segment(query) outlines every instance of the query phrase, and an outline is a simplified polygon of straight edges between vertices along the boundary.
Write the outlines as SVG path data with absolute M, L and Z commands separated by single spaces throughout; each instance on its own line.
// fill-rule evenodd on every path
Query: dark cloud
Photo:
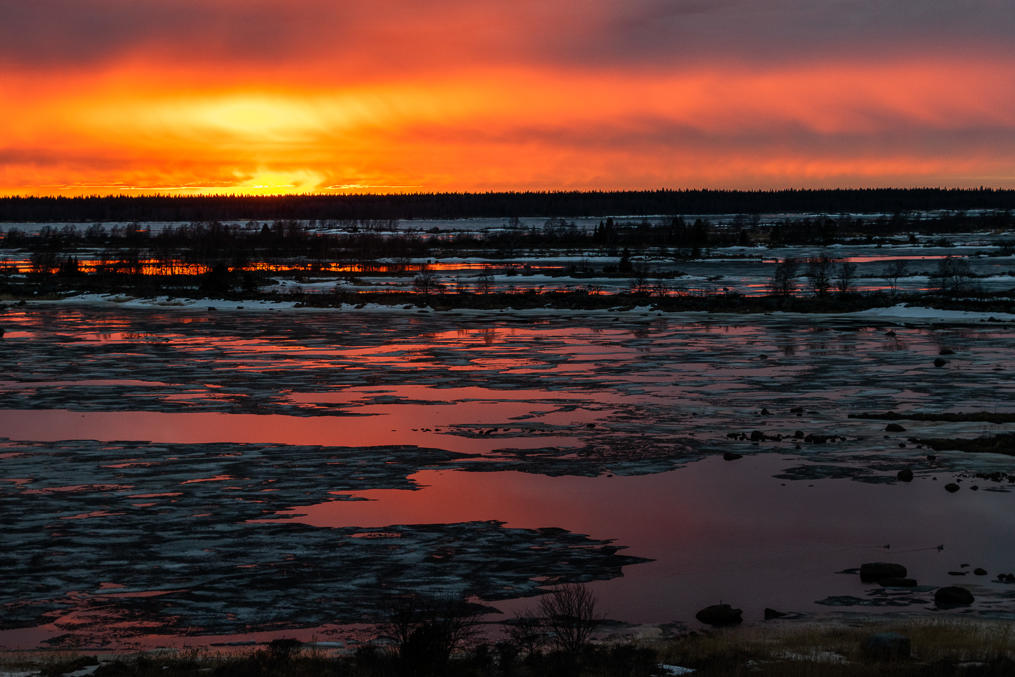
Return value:
M 65 67 L 112 60 L 131 54 L 182 61 L 281 63 L 298 67 L 304 58 L 317 58 L 367 68 L 446 68 L 478 63 L 619 67 L 672 68 L 688 62 L 731 61 L 764 63 L 846 53 L 860 57 L 889 50 L 1012 49 L 1011 33 L 1015 28 L 1015 3 L 1005 0 L 960 3 L 953 0 L 896 0 L 878 3 L 867 0 L 591 0 L 575 3 L 517 0 L 508 4 L 497 0 L 375 0 L 371 2 L 228 0 L 25 0 L 0 3 L 0 60 L 26 67 Z

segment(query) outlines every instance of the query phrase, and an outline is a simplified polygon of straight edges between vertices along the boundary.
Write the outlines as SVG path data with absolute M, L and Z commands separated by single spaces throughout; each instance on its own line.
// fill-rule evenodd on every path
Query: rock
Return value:
M 944 488 L 950 493 L 954 493 L 960 490 L 959 484 L 953 483 L 947 483 Z
M 720 604 L 707 607 L 699 611 L 695 616 L 697 620 L 703 623 L 717 627 L 726 627 L 736 625 L 742 623 L 742 610 L 733 608 L 727 604 Z
M 772 414 L 771 413 L 767 408 L 763 408 L 760 413 L 760 415 L 765 416 L 769 416 Z
M 1009 573 L 1002 573 L 997 576 L 998 582 L 1005 583 L 1015 583 L 1015 574 Z
M 914 474 L 912 470 L 908 468 L 898 471 L 897 476 L 897 480 L 904 482 L 910 482 L 914 479 Z
M 907 636 L 892 632 L 872 634 L 863 640 L 860 647 L 862 655 L 866 660 L 875 661 L 892 661 L 909 659 L 911 652 L 911 640 Z
M 1 326 L 0 328 L 0 337 L 1 339 L 4 335 L 5 331 Z
M 750 441 L 762 441 L 765 437 L 761 431 L 755 430 L 750 433 Z
M 803 431 L 797 430 L 796 430 L 793 435 L 794 438 L 799 439 L 803 439 L 804 435 Z
M 939 355 L 953 355 L 955 351 L 949 348 L 943 348 L 939 351 Z
M 766 621 L 785 617 L 788 614 L 776 610 L 771 608 L 764 608 L 764 618 Z
M 879 580 L 878 583 L 884 587 L 916 587 L 918 583 L 915 579 L 909 578 L 903 578 L 894 577 L 890 578 L 884 578 Z
M 732 452 L 725 452 L 723 455 L 723 459 L 727 461 L 732 461 L 742 459 L 743 455 L 738 453 Z
M 981 576 L 987 575 L 989 573 L 984 569 L 979 567 L 973 570 L 974 575 Z
M 885 428 L 885 432 L 905 432 L 906 429 L 901 425 L 896 423 L 889 423 Z
M 973 603 L 975 597 L 967 589 L 957 586 L 946 586 L 938 589 L 935 593 L 935 603 L 938 608 L 946 609 L 961 606 L 967 606 Z
M 942 367 L 947 364 L 947 360 L 939 357 L 934 360 L 934 366 L 937 367 Z
M 907 570 L 905 566 L 895 563 L 879 562 L 863 563 L 860 568 L 860 572 L 861 581 L 866 582 L 878 582 L 884 579 L 900 579 L 905 578 L 907 574 Z

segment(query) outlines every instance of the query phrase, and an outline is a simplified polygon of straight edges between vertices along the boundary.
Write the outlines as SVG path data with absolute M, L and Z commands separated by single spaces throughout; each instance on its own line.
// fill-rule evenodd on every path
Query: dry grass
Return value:
M 1015 660 L 1015 628 L 1011 622 L 950 618 L 878 623 L 825 623 L 802 625 L 793 623 L 738 628 L 689 636 L 657 645 L 661 662 L 697 668 L 702 675 L 782 675 L 790 676 L 919 675 L 952 675 L 959 663 L 985 663 L 986 674 L 994 674 L 992 665 L 1005 660 Z M 878 632 L 896 632 L 911 638 L 912 659 L 888 664 L 865 661 L 860 652 L 860 645 L 864 638 Z
M 597 647 L 594 655 L 568 674 L 601 677 L 649 677 L 656 662 L 695 668 L 699 676 L 806 677 L 948 677 L 955 675 L 987 677 L 1015 675 L 1015 623 L 952 617 L 944 619 L 913 619 L 879 622 L 862 621 L 780 622 L 693 634 L 676 639 L 644 642 L 638 646 L 617 644 Z M 342 658 L 320 655 L 310 649 L 291 659 L 273 658 L 269 649 L 241 655 L 204 652 L 164 652 L 139 655 L 101 657 L 104 663 L 121 660 L 119 671 L 106 670 L 111 677 L 174 677 L 271 675 L 275 677 L 315 677 L 340 674 L 347 677 L 395 675 L 397 662 L 372 661 L 350 656 Z M 32 670 L 51 675 L 63 674 L 59 669 L 72 666 L 82 655 L 62 652 L 0 652 L 0 674 Z M 912 659 L 889 663 L 866 661 L 859 650 L 863 639 L 876 632 L 896 632 L 911 638 Z M 507 674 L 494 665 L 464 656 L 449 663 L 447 675 L 475 677 L 497 677 Z M 516 665 L 509 674 L 519 677 L 558 674 L 549 660 L 537 665 Z

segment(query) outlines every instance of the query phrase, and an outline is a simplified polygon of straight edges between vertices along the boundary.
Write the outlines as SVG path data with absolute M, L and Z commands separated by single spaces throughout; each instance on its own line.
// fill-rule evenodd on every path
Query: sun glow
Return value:
M 909 58 L 887 63 L 835 62 L 785 65 L 762 72 L 741 68 L 694 67 L 647 73 L 536 71 L 520 67 L 460 71 L 423 82 L 402 79 L 337 86 L 295 84 L 289 89 L 252 85 L 223 91 L 201 82 L 169 89 L 146 85 L 136 67 L 93 80 L 86 75 L 49 89 L 15 79 L 0 85 L 0 99 L 22 102 L 5 106 L 8 139 L 0 147 L 0 194 L 201 193 L 262 195 L 325 192 L 385 192 L 643 188 L 647 186 L 758 188 L 791 186 L 950 185 L 992 185 L 1015 172 L 1015 135 L 997 135 L 996 130 L 1015 129 L 1015 90 L 1000 84 L 1010 72 L 1006 63 L 915 61 Z

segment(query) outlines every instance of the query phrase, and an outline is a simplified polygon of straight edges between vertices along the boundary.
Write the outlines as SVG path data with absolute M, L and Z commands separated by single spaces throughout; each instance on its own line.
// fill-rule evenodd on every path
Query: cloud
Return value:
M 6 116 L 0 135 L 0 193 L 47 185 L 222 186 L 296 185 L 305 190 L 361 185 L 461 189 L 708 185 L 768 187 L 842 181 L 947 182 L 1013 174 L 1015 127 L 1015 4 L 988 0 L 969 5 L 941 0 L 900 0 L 882 3 L 853 0 L 591 0 L 580 2 L 462 0 L 339 2 L 324 0 L 34 0 L 0 3 L 0 101 Z
M 984 49 L 1012 53 L 1011 31 L 1015 26 L 1015 4 L 1000 0 L 981 0 L 974 5 L 942 0 L 899 0 L 881 3 L 856 0 L 592 0 L 579 3 L 546 2 L 542 0 L 461 0 L 341 2 L 330 0 L 144 0 L 34 0 L 0 4 L 0 60 L 26 68 L 76 68 L 138 55 L 154 60 L 210 64 L 221 69 L 224 78 L 233 64 L 260 64 L 297 70 L 309 61 L 331 65 L 339 78 L 362 69 L 372 72 L 456 70 L 464 65 L 502 66 L 524 64 L 540 67 L 672 69 L 707 62 L 765 63 L 808 58 L 913 50 Z

